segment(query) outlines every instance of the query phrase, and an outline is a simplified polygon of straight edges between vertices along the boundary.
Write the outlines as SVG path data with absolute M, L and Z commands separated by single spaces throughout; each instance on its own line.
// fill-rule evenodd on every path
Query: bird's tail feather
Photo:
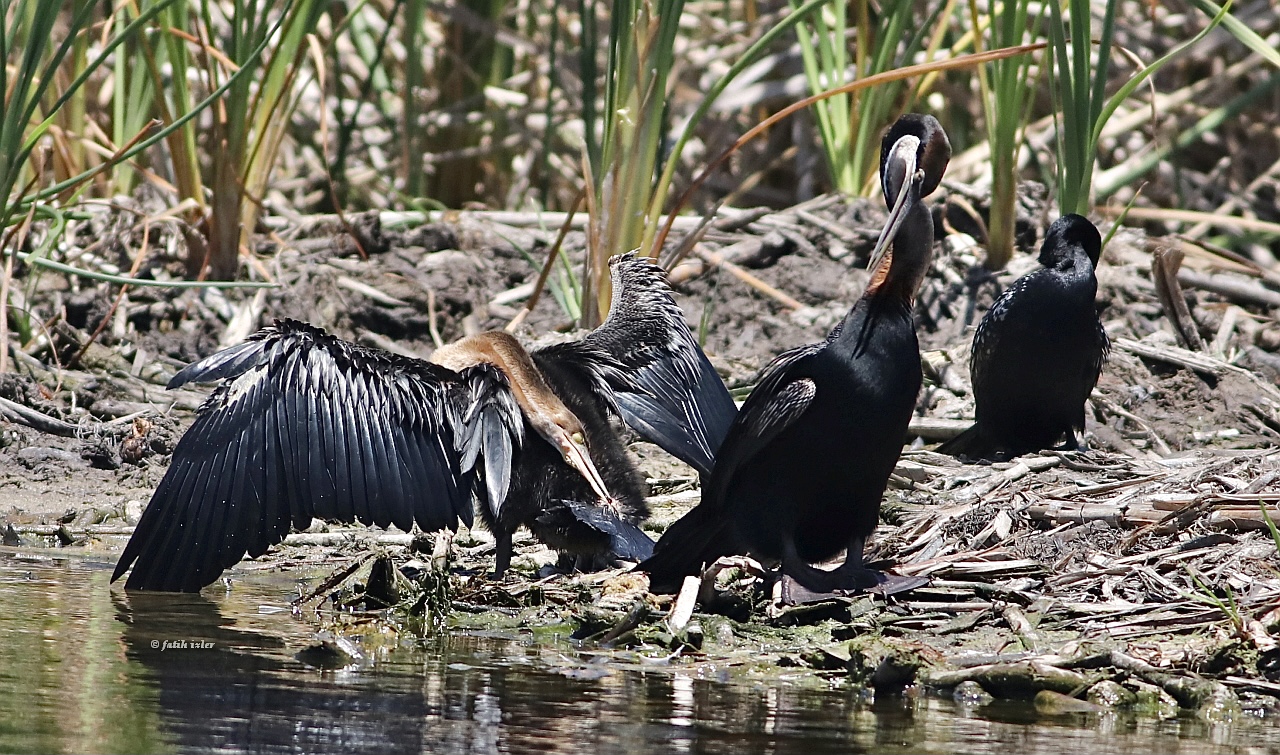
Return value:
M 945 442 L 936 449 L 938 453 L 960 457 L 979 458 L 989 455 L 994 449 L 979 425 L 976 422 L 958 435 Z
M 650 577 L 650 590 L 655 593 L 673 593 L 679 590 L 685 576 L 699 574 L 707 563 L 734 552 L 725 521 L 717 519 L 715 512 L 709 507 L 698 505 L 671 525 L 655 545 L 653 555 L 637 566 L 636 570 L 648 573 Z
M 609 537 L 610 544 L 609 549 L 618 558 L 629 561 L 643 561 L 653 553 L 654 543 L 638 526 L 619 515 L 607 507 L 581 503 L 570 500 L 559 500 L 578 521 Z

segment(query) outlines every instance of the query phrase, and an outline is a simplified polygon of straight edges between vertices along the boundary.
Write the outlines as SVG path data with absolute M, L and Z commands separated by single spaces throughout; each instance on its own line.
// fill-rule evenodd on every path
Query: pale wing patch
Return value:
M 252 390 L 260 383 L 268 378 L 268 364 L 262 364 L 247 371 L 235 379 L 230 385 L 224 399 L 225 405 L 229 406 L 235 403 Z

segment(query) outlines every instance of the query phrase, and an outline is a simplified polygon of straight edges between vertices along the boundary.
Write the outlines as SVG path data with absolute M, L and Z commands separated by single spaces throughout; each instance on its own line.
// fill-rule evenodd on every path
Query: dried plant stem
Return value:
M 662 248 L 680 210 L 685 207 L 693 195 L 720 166 L 746 144 L 782 120 L 816 103 L 834 96 L 933 72 L 964 69 L 1015 56 L 1031 53 L 1046 48 L 1045 42 L 959 56 L 953 59 L 909 66 L 865 78 L 800 100 L 782 109 L 750 129 L 707 165 L 678 199 L 669 216 L 654 240 L 650 254 L 657 254 Z
M 557 236 L 548 253 L 547 259 L 540 271 L 533 290 L 523 307 L 504 329 L 507 333 L 513 332 L 527 317 L 536 305 L 541 295 L 556 259 L 560 252 L 565 238 L 571 227 L 575 216 L 587 195 L 587 189 L 583 188 L 579 192 L 571 206 L 570 210 L 565 215 Z
M 1128 213 L 1129 217 L 1136 220 L 1175 221 L 1199 223 L 1215 226 L 1280 235 L 1280 223 L 1230 215 L 1223 213 L 1214 213 L 1188 210 L 1134 207 Z M 1115 216 L 1122 212 L 1123 208 L 1106 205 L 1099 205 L 1094 208 L 1099 214 Z
M 716 252 L 706 251 L 699 251 L 698 255 L 710 264 L 722 267 L 736 278 L 769 297 L 774 299 L 789 309 L 795 310 L 801 309 L 804 305 L 797 300 L 755 276 L 736 264 L 725 259 Z

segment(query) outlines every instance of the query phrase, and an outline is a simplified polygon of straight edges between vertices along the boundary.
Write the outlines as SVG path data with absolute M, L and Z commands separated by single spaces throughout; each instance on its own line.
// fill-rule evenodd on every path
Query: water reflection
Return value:
M 364 674 L 313 671 L 289 657 L 284 638 L 236 627 L 236 620 L 223 615 L 216 603 L 203 597 L 116 592 L 114 600 L 128 659 L 137 662 L 158 692 L 157 702 L 163 717 L 162 729 L 180 749 L 213 749 L 226 752 L 343 750 L 348 752 L 423 751 L 419 721 L 429 713 L 422 695 L 411 691 L 383 690 Z M 278 618 L 285 624 L 296 623 L 286 615 Z M 305 633 L 293 639 L 304 643 Z
M 106 574 L 68 565 L 65 561 L 46 558 L 8 556 L 0 559 L 0 750 L 12 752 L 147 752 L 163 750 L 163 742 L 157 734 L 159 718 L 154 689 L 128 672 L 128 664 L 119 641 L 120 629 L 113 619 Z
M 240 582 L 233 592 L 191 596 L 132 594 L 108 587 L 106 566 L 6 554 L 0 563 L 0 751 L 148 752 L 153 751 L 287 752 L 594 753 L 674 752 L 705 753 L 944 752 L 1265 752 L 1280 749 L 1280 733 L 1269 722 L 1250 719 L 1215 728 L 1193 717 L 1164 721 L 1123 716 L 1039 717 L 1031 706 L 998 703 L 971 710 L 937 699 L 866 701 L 857 692 L 725 676 L 705 679 L 685 668 L 645 671 L 524 634 L 486 635 L 455 633 L 424 644 L 408 644 L 347 670 L 319 670 L 302 664 L 294 655 L 312 641 L 310 627 L 278 609 L 289 594 L 289 584 Z

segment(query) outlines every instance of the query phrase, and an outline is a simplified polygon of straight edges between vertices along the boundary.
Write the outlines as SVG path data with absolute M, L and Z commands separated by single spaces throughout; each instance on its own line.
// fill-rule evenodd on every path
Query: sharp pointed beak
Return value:
M 901 138 L 895 143 L 884 165 L 881 179 L 887 202 L 892 204 L 889 215 L 870 256 L 867 268 L 871 272 L 877 269 L 886 251 L 896 235 L 914 201 L 912 188 L 920 185 L 924 178 L 923 170 L 918 169 L 917 158 L 920 142 L 917 137 L 908 135 Z
M 566 462 L 579 471 L 602 501 L 608 502 L 613 499 L 602 478 L 591 459 L 584 441 L 580 440 L 581 435 L 576 433 L 572 435 L 566 432 L 558 436 L 558 444 Z

